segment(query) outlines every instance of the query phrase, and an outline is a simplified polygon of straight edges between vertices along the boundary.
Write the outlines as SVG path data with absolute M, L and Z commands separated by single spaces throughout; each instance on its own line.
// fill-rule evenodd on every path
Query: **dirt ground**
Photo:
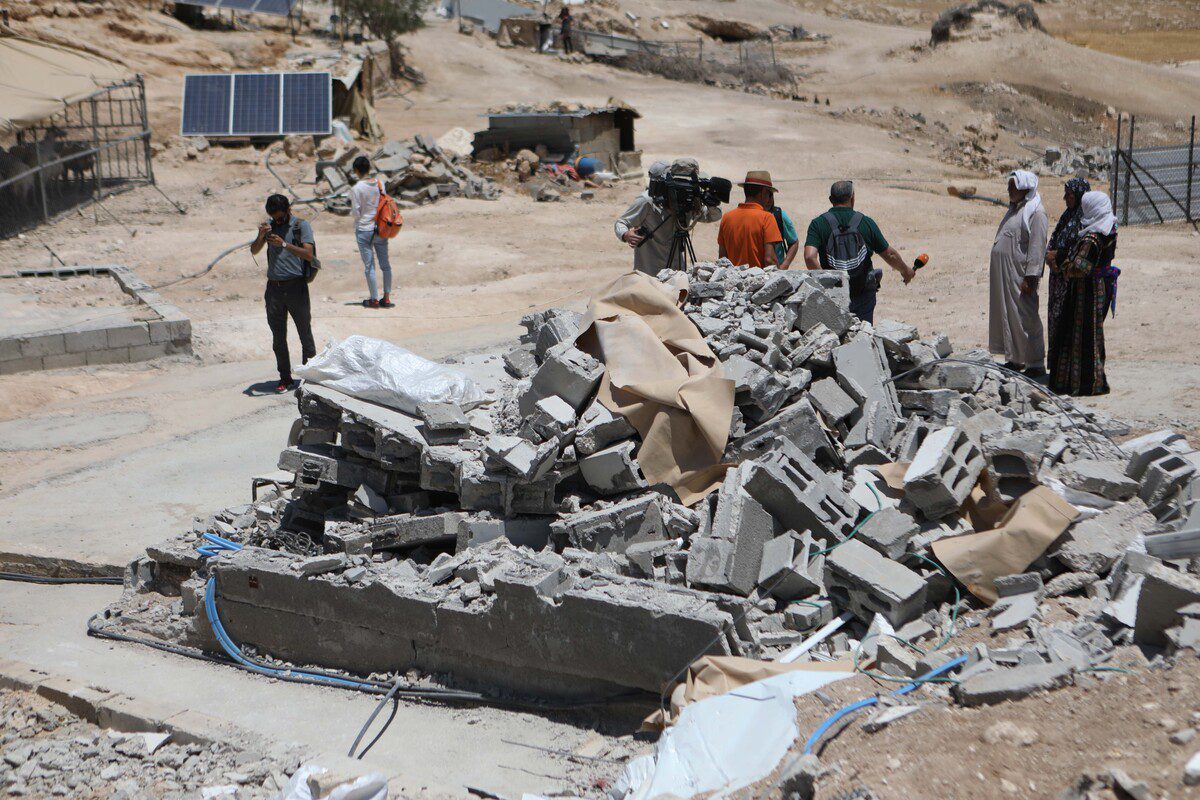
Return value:
M 770 24 L 799 24 L 832 37 L 828 42 L 782 44 L 779 56 L 801 76 L 796 92 L 831 100 L 820 105 L 692 84 L 511 49 L 437 19 L 405 41 L 410 61 L 427 75 L 427 85 L 379 99 L 376 110 L 389 139 L 483 127 L 481 112 L 506 102 L 626 100 L 642 113 L 636 131 L 644 161 L 693 155 L 706 172 L 738 180 L 747 169 L 768 169 L 782 188 L 778 200 L 800 226 L 825 209 L 829 183 L 848 176 L 857 182 L 858 202 L 905 257 L 927 251 L 932 261 L 910 287 L 887 275 L 877 314 L 948 334 L 958 350 L 986 344 L 988 253 L 1001 208 L 947 196 L 947 183 L 971 183 L 984 195 L 1003 196 L 1002 170 L 1054 143 L 1110 142 L 1114 110 L 1137 112 L 1152 136 L 1179 139 L 1179 124 L 1200 106 L 1200 69 L 1168 63 L 1196 59 L 1198 2 L 1064 1 L 1037 5 L 1049 33 L 1030 32 L 927 49 L 929 23 L 946 4 L 932 0 L 880 4 L 835 0 L 633 0 L 619 5 L 647 21 L 700 15 Z M 181 76 L 187 72 L 276 68 L 289 50 L 330 46 L 306 33 L 294 45 L 276 23 L 255 17 L 250 31 L 193 31 L 167 16 L 130 2 L 113 15 L 16 17 L 16 30 L 90 46 L 146 74 L 159 187 L 188 211 L 182 215 L 148 188 L 105 200 L 106 213 L 90 209 L 0 244 L 0 270 L 48 264 L 47 247 L 68 263 L 123 263 L 192 318 L 196 356 L 141 365 L 32 373 L 0 378 L 0 421 L 133 411 L 204 418 L 207 403 L 184 378 L 194 371 L 269 359 L 270 340 L 261 309 L 265 261 L 242 249 L 203 272 L 220 251 L 253 238 L 265 196 L 281 189 L 253 147 L 212 147 L 190 159 L 178 135 Z M 520 315 L 556 304 L 582 308 L 590 294 L 629 268 L 632 254 L 613 234 L 612 221 L 643 187 L 630 182 L 597 191 L 595 200 L 540 203 L 512 190 L 494 202 L 450 198 L 406 213 L 406 229 L 392 246 L 395 310 L 364 310 L 361 267 L 348 220 L 308 207 L 325 268 L 312 291 L 317 344 L 357 332 L 396 341 L 446 344 L 517 333 Z M 1200 710 L 1195 661 L 1173 670 L 1100 679 L 1024 703 L 979 710 L 929 710 L 871 736 L 853 726 L 824 752 L 842 771 L 821 788 L 830 797 L 861 782 L 882 797 L 995 797 L 1008 780 L 1015 796 L 1054 796 L 1081 772 L 1120 765 L 1160 796 L 1186 797 L 1177 780 L 1185 749 L 1167 743 L 1163 716 L 1183 726 Z M 1111 395 L 1087 401 L 1144 427 L 1200 428 L 1200 348 L 1195 329 L 1200 235 L 1188 225 L 1123 228 L 1116 258 L 1123 271 L 1117 316 L 1106 324 Z M 129 452 L 134 433 L 90 446 L 7 452 L 0 459 L 0 500 L 47 477 Z M 1000 719 L 1039 730 L 1039 741 L 1024 747 L 985 744 L 978 737 Z M 312 161 L 271 160 L 300 195 L 316 190 Z M 985 167 L 970 167 L 954 155 L 973 145 L 970 127 L 995 133 Z M 1040 187 L 1052 219 L 1062 210 L 1062 180 L 1046 178 Z M 694 232 L 698 257 L 716 257 L 715 227 Z M 834 688 L 850 699 L 873 691 L 864 678 Z M 97 291 L 75 306 L 110 302 Z

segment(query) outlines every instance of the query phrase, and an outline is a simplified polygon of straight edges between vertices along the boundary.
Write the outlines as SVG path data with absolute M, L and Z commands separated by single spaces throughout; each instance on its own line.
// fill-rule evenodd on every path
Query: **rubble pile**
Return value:
M 264 757 L 223 744 L 175 743 L 167 732 L 122 732 L 100 728 L 41 698 L 21 692 L 0 690 L 0 783 L 8 797 L 92 797 L 163 797 L 168 798 L 233 796 L 249 798 L 277 797 L 299 765 L 299 760 Z
M 703 653 L 776 659 L 840 616 L 843 626 L 804 652 L 802 660 L 853 659 L 856 666 L 908 678 L 965 656 L 952 697 L 965 705 L 992 703 L 1065 684 L 1075 673 L 1103 666 L 1120 643 L 1200 650 L 1200 582 L 1190 558 L 1200 553 L 1200 460 L 1177 433 L 1162 431 L 1115 445 L 1128 427 L 1100 414 L 1075 410 L 1034 384 L 994 367 L 986 351 L 953 354 L 949 340 L 891 320 L 868 325 L 850 314 L 846 274 L 737 267 L 723 260 L 657 276 L 671 286 L 688 286 L 683 309 L 735 385 L 723 483 L 689 508 L 666 486 L 650 486 L 640 468 L 638 431 L 596 399 L 606 365 L 575 345 L 582 315 L 562 308 L 528 315 L 520 343 L 502 357 L 507 376 L 481 408 L 426 403 L 412 416 L 307 383 L 298 390 L 300 421 L 278 462 L 295 483 L 196 523 L 193 531 L 151 550 L 134 568 L 136 588 L 182 595 L 182 617 L 193 643 L 215 648 L 201 602 L 207 579 L 194 548 L 206 532 L 250 546 L 208 563 L 221 585 L 221 613 L 236 637 L 280 658 L 365 672 L 413 668 L 452 675 L 452 680 L 555 695 L 660 688 Z M 992 555 L 1008 572 L 959 574 L 943 546 L 970 534 L 1009 540 Z M 994 642 L 959 651 L 953 635 L 988 618 Z M 1071 622 L 1041 622 L 1046 598 L 1070 597 Z M 1052 540 L 1013 562 L 1007 548 L 1037 537 L 1030 530 L 1049 530 Z
M 369 155 L 375 176 L 381 178 L 388 193 L 396 199 L 401 208 L 412 208 L 449 197 L 462 197 L 492 200 L 499 199 L 500 189 L 494 182 L 471 171 L 463 163 L 469 159 L 447 151 L 430 137 L 419 134 L 409 141 L 388 141 L 370 155 L 356 145 L 341 148 L 332 140 L 318 149 L 316 168 L 318 180 L 326 183 L 330 196 L 327 206 L 330 211 L 344 215 L 350 214 L 350 200 L 344 193 L 354 181 L 351 169 L 353 162 L 358 156 Z
M 1051 146 L 1046 148 L 1042 157 L 1025 160 L 1024 167 L 1040 175 L 1069 176 L 1079 176 L 1099 180 L 1107 177 L 1111 164 L 1112 151 L 1102 146 L 1085 147 L 1080 143 L 1075 143 L 1071 146 Z

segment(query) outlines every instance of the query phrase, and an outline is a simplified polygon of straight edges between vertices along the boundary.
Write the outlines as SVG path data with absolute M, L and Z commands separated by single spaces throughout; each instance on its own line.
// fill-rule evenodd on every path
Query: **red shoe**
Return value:
M 393 308 L 394 304 L 390 300 L 390 294 L 384 294 L 378 305 L 381 308 Z
M 370 308 L 379 308 L 379 302 L 374 299 L 367 299 L 362 301 L 363 307 Z
M 288 392 L 292 388 L 293 381 L 289 380 L 286 381 L 281 379 L 275 388 L 276 393 L 281 394 Z

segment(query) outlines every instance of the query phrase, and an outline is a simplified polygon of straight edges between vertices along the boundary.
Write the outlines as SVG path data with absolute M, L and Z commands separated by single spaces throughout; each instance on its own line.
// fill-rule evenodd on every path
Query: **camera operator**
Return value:
M 671 221 L 673 215 L 661 198 L 656 198 L 648 186 L 614 223 L 616 237 L 634 249 L 634 270 L 652 275 L 669 266 L 678 269 L 682 268 L 685 254 L 681 249 L 674 265 L 667 264 L 675 228 Z M 671 176 L 682 178 L 696 178 L 699 174 L 697 161 L 682 157 L 669 166 L 666 161 L 655 161 L 647 171 L 652 186 Z M 700 211 L 692 211 L 682 223 L 686 226 L 695 221 L 710 223 L 721 220 L 720 207 L 702 204 Z

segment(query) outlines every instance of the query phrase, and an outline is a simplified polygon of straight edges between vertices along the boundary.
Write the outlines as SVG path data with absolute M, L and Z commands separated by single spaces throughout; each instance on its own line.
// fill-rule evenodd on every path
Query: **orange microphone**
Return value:
M 914 261 L 913 266 L 914 270 L 919 270 L 927 264 L 930 258 L 927 253 L 921 253 Z

